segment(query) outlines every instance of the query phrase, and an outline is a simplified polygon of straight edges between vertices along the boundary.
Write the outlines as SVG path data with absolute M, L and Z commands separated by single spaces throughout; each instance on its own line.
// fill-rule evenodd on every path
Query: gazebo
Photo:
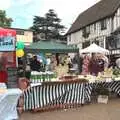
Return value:
M 99 46 L 94 43 L 89 46 L 81 50 L 80 53 L 109 53 L 109 50 L 106 49 Z
M 50 40 L 42 40 L 31 44 L 30 45 L 25 47 L 25 51 L 28 53 L 36 53 L 34 54 L 42 52 L 47 53 L 68 53 L 79 52 L 79 49 L 76 47 L 71 46 L 69 45 L 54 41 Z

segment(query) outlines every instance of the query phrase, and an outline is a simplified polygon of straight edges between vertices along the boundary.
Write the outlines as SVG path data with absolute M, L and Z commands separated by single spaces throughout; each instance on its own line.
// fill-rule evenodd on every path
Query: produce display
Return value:
M 104 81 L 109 82 L 113 80 L 120 80 L 120 69 L 116 68 L 116 69 L 111 68 L 107 68 L 102 72 L 98 73 L 98 76 L 89 75 L 85 75 L 84 77 L 84 75 L 80 75 L 78 76 L 79 78 L 88 80 L 90 82 L 94 82 L 99 81 L 97 82 L 101 81 Z
M 103 81 L 111 81 L 113 76 L 113 69 L 111 68 L 106 68 L 103 72 L 99 73 L 97 77 L 96 76 L 96 80 Z
M 120 69 L 119 68 L 115 68 L 113 71 L 113 79 L 116 80 L 120 80 Z
M 82 79 L 86 80 L 91 83 L 95 82 L 104 81 L 109 82 L 113 80 L 120 80 L 120 69 L 116 68 L 117 69 L 107 68 L 102 72 L 100 72 L 99 71 L 98 76 L 88 75 L 70 75 L 68 74 L 67 76 L 67 74 L 61 77 L 56 78 L 52 78 L 51 81 L 61 81 L 62 79 L 62 81 L 77 80 L 84 80 Z
M 113 73 L 113 69 L 111 68 L 106 68 L 103 73 L 103 77 L 112 77 Z
M 96 76 L 90 75 L 78 75 L 78 78 L 81 79 L 85 79 L 90 82 L 95 82 L 96 78 Z

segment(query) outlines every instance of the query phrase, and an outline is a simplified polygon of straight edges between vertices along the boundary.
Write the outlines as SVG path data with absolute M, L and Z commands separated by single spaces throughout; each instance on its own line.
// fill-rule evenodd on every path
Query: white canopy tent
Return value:
M 103 54 L 109 53 L 109 50 L 103 48 L 99 46 L 94 43 L 92 44 L 86 48 L 81 50 L 80 53 L 105 53 Z

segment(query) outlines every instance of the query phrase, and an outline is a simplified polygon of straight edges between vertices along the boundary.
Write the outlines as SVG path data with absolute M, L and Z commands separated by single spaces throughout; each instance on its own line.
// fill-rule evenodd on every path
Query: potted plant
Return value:
M 97 88 L 96 91 L 98 96 L 97 101 L 99 103 L 103 103 L 107 104 L 108 102 L 109 90 L 108 89 L 104 87 L 102 83 L 100 83 Z

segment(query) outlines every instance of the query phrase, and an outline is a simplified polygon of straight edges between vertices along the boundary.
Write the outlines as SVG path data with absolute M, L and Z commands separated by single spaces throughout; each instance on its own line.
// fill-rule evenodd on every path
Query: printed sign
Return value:
M 16 35 L 16 31 L 8 29 L 4 29 L 0 28 L 0 51 L 15 51 L 15 41 Z

